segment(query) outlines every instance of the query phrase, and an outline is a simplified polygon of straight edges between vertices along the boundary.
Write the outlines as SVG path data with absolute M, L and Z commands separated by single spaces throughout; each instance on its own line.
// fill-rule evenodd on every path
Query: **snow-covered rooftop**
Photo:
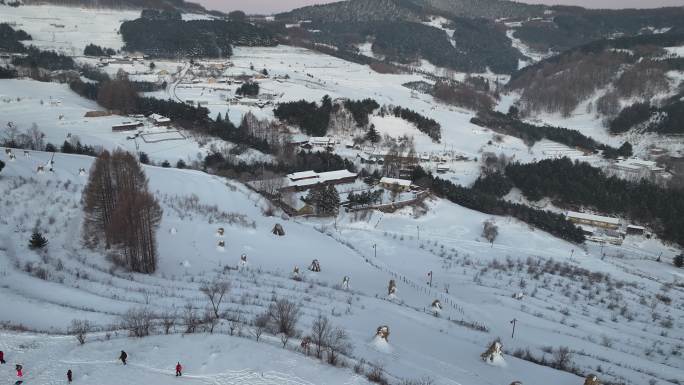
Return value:
M 164 116 L 155 113 L 150 115 L 149 114 L 149 118 L 155 122 L 158 123 L 168 123 L 172 120 Z
M 315 171 L 311 170 L 310 171 L 306 171 L 293 173 L 287 175 L 288 179 L 295 181 L 301 180 L 303 179 L 318 178 L 318 174 Z
M 357 173 L 353 173 L 345 169 L 340 170 L 318 173 L 311 171 L 307 171 L 295 173 L 287 175 L 287 186 L 296 186 L 301 187 L 313 185 L 321 183 L 337 181 L 349 178 L 356 178 Z
M 406 187 L 410 187 L 412 183 L 411 182 L 410 180 L 400 179 L 395 178 L 383 177 L 380 181 L 381 184 L 399 185 L 400 186 Z
M 569 211 L 565 214 L 568 218 L 572 218 L 591 221 L 602 222 L 617 225 L 620 223 L 618 218 L 608 217 L 591 214 Z

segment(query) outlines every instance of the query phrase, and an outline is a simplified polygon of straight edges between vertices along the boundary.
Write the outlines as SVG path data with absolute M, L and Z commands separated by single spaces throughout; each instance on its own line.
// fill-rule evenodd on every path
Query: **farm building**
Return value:
M 112 131 L 125 131 L 134 130 L 138 128 L 143 126 L 143 122 L 134 121 L 132 122 L 124 122 L 120 124 L 112 126 Z
M 645 227 L 641 226 L 633 225 L 628 225 L 626 229 L 626 233 L 629 235 L 644 235 L 646 231 Z
M 317 173 L 313 171 L 305 171 L 286 175 L 284 186 L 280 191 L 304 191 L 318 185 L 325 184 L 327 185 L 332 184 L 334 185 L 352 183 L 357 179 L 357 174 L 346 170 L 339 170 L 327 172 Z
M 396 191 L 408 191 L 411 187 L 412 184 L 410 180 L 393 178 L 383 177 L 380 181 L 380 185 L 389 190 Z
M 649 179 L 664 175 L 666 171 L 664 167 L 659 167 L 655 161 L 650 161 L 632 158 L 630 159 L 622 160 L 613 164 L 610 170 L 612 173 L 620 175 L 631 180 L 637 180 L 645 178 Z
M 610 217 L 600 216 L 591 214 L 568 211 L 566 214 L 566 218 L 570 221 L 577 224 L 584 225 L 588 225 L 602 228 L 611 229 L 618 229 L 620 225 L 619 219 Z
M 148 118 L 154 125 L 159 126 L 166 126 L 170 124 L 171 123 L 171 119 L 155 113 L 148 116 Z
M 313 137 L 309 138 L 308 144 L 314 147 L 331 147 L 335 145 L 335 139 L 331 137 Z

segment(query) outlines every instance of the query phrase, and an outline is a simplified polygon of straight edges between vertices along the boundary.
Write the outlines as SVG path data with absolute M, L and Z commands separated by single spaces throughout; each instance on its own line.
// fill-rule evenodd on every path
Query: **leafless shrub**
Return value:
M 488 220 L 483 223 L 483 229 L 482 236 L 488 241 L 493 244 L 494 240 L 497 238 L 498 234 L 498 227 L 492 220 Z
M 340 354 L 348 354 L 352 348 L 347 331 L 344 329 L 339 327 L 335 327 L 330 333 L 327 344 L 327 360 L 329 364 L 334 366 L 337 365 Z
M 184 308 L 183 319 L 186 329 L 185 333 L 191 334 L 196 332 L 197 328 L 201 325 L 202 321 L 197 311 L 191 303 L 187 303 Z
M 171 312 L 172 311 L 165 311 L 159 315 L 160 320 L 161 318 L 162 325 L 164 329 L 164 333 L 168 335 L 174 326 L 176 322 L 177 317 L 178 317 L 175 311 Z
M 205 311 L 204 315 L 203 320 L 202 320 L 207 330 L 208 330 L 212 335 L 216 325 L 218 324 L 220 319 L 216 317 L 214 312 L 212 308 L 207 308 Z
M 269 323 L 269 313 L 261 313 L 254 316 L 252 333 L 255 337 L 257 342 L 258 342 L 262 334 L 267 330 Z
M 299 305 L 285 299 L 278 299 L 269 306 L 268 312 L 271 324 L 274 334 L 281 334 L 281 341 L 284 349 L 290 337 L 296 335 L 296 326 L 299 319 L 300 313 Z
M 432 378 L 428 377 L 422 377 L 424 378 L 414 379 L 405 379 L 400 382 L 400 385 L 432 385 L 434 384 L 434 380 Z
M 557 369 L 567 371 L 572 367 L 572 353 L 568 347 L 563 346 L 554 351 L 553 356 L 553 364 Z
M 367 372 L 366 377 L 369 381 L 382 385 L 389 385 L 388 381 L 384 374 L 384 370 L 382 366 L 377 364 L 371 366 L 371 369 Z

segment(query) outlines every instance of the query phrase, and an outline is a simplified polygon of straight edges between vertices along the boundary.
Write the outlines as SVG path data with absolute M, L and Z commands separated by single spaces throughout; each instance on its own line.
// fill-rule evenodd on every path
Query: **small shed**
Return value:
M 626 233 L 629 235 L 644 235 L 646 231 L 645 227 L 641 226 L 633 225 L 628 225 L 626 229 Z

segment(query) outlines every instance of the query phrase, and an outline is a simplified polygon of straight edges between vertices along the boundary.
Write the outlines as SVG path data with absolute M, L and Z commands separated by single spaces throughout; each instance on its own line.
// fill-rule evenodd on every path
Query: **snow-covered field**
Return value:
M 118 33 L 119 27 L 123 21 L 137 19 L 140 15 L 140 10 L 120 10 L 68 7 L 45 5 L 31 5 L 18 7 L 0 6 L 0 23 L 9 23 L 18 29 L 22 29 L 31 35 L 32 40 L 24 43 L 28 45 L 34 45 L 42 49 L 54 50 L 73 56 L 82 55 L 85 47 L 91 43 L 107 48 L 120 49 L 123 45 L 123 41 Z

